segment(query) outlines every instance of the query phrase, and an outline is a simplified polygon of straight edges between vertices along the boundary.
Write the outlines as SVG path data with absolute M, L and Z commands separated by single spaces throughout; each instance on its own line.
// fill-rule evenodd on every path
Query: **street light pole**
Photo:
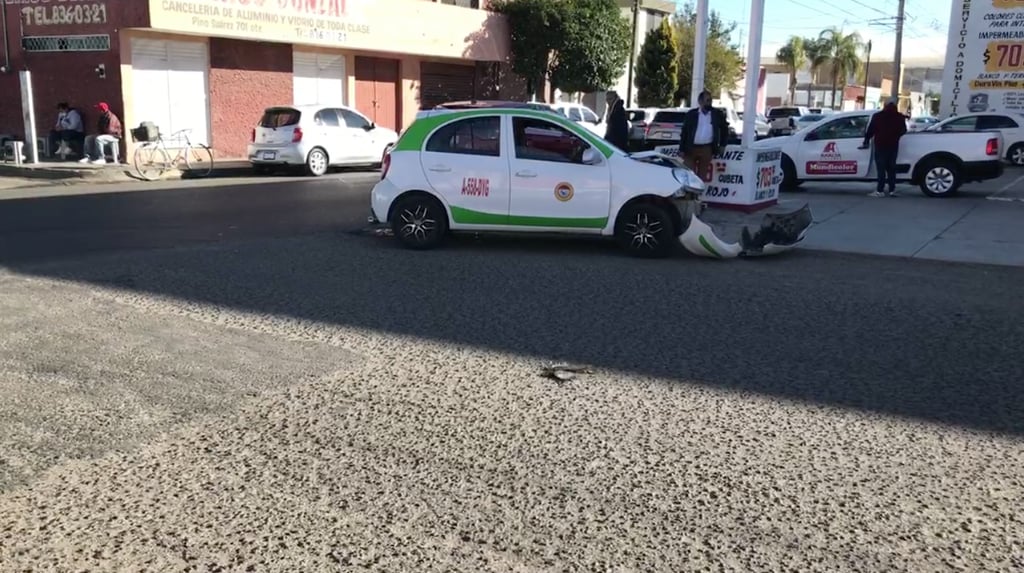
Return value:
M 870 67 L 872 47 L 872 41 L 868 40 L 866 47 L 866 60 L 864 76 L 863 103 L 863 109 L 867 109 L 867 102 L 868 84 L 870 77 Z
M 631 48 L 628 69 L 626 93 L 626 107 L 632 107 L 632 101 L 634 66 L 637 50 L 637 42 L 638 22 L 641 5 L 641 0 L 634 0 L 633 5 L 632 32 Z

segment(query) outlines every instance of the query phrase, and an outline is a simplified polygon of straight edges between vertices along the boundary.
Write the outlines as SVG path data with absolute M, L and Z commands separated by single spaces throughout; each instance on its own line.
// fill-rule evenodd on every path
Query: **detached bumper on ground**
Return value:
M 679 237 L 679 241 L 687 251 L 698 256 L 723 259 L 740 257 L 774 255 L 789 251 L 802 242 L 813 221 L 813 217 L 809 205 L 805 204 L 801 209 L 788 213 L 766 213 L 758 229 L 752 232 L 748 226 L 743 228 L 739 242 L 731 243 L 720 238 L 711 226 L 699 219 L 697 215 L 699 202 L 695 201 L 680 201 L 678 206 L 686 228 Z

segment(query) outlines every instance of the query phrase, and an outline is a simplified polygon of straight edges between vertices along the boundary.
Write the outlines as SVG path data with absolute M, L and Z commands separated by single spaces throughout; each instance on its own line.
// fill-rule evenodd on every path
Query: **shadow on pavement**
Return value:
M 296 192 L 303 200 L 261 203 L 263 194 L 207 191 L 184 197 L 181 217 L 209 218 L 227 202 L 243 213 L 275 208 L 281 221 L 297 217 L 320 235 L 184 249 L 155 250 L 47 263 L 32 255 L 0 258 L 15 272 L 127 289 L 259 314 L 295 318 L 563 361 L 833 407 L 851 408 L 1024 436 L 1024 371 L 1019 355 L 1024 343 L 1024 303 L 1019 295 L 1024 271 L 801 252 L 773 259 L 716 262 L 680 257 L 674 260 L 646 261 L 625 258 L 603 240 L 522 240 L 461 238 L 439 251 L 412 252 L 399 249 L 390 238 L 351 235 L 356 226 L 340 221 L 312 189 Z M 147 215 L 148 199 L 108 196 L 92 207 L 91 224 L 135 222 L 132 247 L 175 246 L 210 231 L 206 226 L 190 232 L 146 227 L 168 219 Z M 77 196 L 46 206 L 56 217 L 85 208 Z M 2 224 L 18 226 L 18 210 L 4 204 Z M 293 225 L 270 223 L 271 233 L 288 232 Z

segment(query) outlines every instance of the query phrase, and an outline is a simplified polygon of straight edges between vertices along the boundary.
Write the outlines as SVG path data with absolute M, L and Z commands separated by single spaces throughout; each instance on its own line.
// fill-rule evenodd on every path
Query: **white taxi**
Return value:
M 653 153 L 631 156 L 567 118 L 551 113 L 526 109 L 494 108 L 443 113 L 419 118 L 405 131 L 384 159 L 382 178 L 371 193 L 372 222 L 388 223 L 398 239 L 408 248 L 423 249 L 439 246 L 449 231 L 569 233 L 614 236 L 627 251 L 638 256 L 667 256 L 686 228 L 684 198 L 703 193 L 704 182 L 691 171 Z

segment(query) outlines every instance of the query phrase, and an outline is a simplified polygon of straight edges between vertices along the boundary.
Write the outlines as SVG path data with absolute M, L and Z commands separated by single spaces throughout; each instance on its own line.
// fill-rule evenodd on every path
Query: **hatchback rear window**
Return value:
M 657 112 L 654 117 L 653 123 L 664 123 L 681 124 L 684 122 L 685 112 L 677 112 L 673 111 L 671 112 Z
M 258 126 L 266 128 L 276 128 L 297 125 L 301 117 L 301 113 L 297 110 L 289 108 L 273 108 L 265 110 Z

